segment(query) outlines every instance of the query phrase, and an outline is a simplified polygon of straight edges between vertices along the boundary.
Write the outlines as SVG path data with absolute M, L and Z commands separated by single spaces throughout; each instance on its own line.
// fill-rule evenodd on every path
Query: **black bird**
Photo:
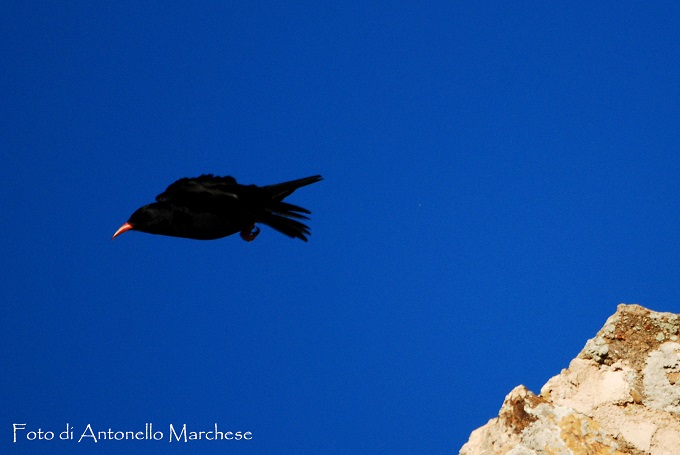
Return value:
M 267 186 L 245 185 L 238 184 L 234 178 L 229 176 L 222 177 L 207 174 L 194 178 L 182 178 L 173 183 L 162 193 L 155 198 L 156 202 L 144 206 L 135 211 L 127 222 L 116 231 L 112 239 L 126 231 L 133 230 L 155 234 L 203 240 L 210 240 L 224 237 L 240 232 L 240 236 L 246 241 L 253 241 L 261 231 L 254 223 L 262 223 L 290 237 L 306 241 L 310 234 L 309 227 L 299 221 L 310 219 L 304 214 L 311 214 L 309 210 L 282 201 L 299 188 L 319 181 L 323 178 L 318 175 Z

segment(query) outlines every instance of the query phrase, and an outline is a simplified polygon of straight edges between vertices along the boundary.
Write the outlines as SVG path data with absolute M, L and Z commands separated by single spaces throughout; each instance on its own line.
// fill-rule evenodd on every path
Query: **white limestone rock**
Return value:
M 540 395 L 535 395 L 523 386 L 516 387 L 506 397 L 498 416 L 472 433 L 469 440 L 460 450 L 461 455 L 680 455 L 680 345 L 677 341 L 680 324 L 678 314 L 653 312 L 638 305 L 621 304 L 593 339 L 589 340 L 579 355 L 570 362 L 569 368 L 549 380 L 542 388 Z

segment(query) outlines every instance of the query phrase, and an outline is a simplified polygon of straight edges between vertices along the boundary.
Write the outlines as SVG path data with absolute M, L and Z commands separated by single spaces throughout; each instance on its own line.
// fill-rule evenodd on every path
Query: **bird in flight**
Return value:
M 210 240 L 225 237 L 238 232 L 243 240 L 250 242 L 256 238 L 261 230 L 254 224 L 262 223 L 292 238 L 297 238 L 306 241 L 310 234 L 309 227 L 298 220 L 307 220 L 310 210 L 282 201 L 299 188 L 319 181 L 323 178 L 318 175 L 266 186 L 246 185 L 238 184 L 234 178 L 229 176 L 221 177 L 208 174 L 193 178 L 182 178 L 173 183 L 162 193 L 155 198 L 156 202 L 144 206 L 138 209 L 131 215 L 130 219 L 115 232 L 112 239 L 129 230 L 134 230 L 154 234 L 202 240 Z

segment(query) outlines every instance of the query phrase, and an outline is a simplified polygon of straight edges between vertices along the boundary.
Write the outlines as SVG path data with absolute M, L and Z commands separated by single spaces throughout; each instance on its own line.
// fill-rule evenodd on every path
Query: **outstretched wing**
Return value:
M 166 202 L 179 205 L 192 204 L 208 203 L 225 198 L 229 198 L 238 199 L 238 194 L 237 187 L 239 186 L 234 178 L 229 176 L 221 177 L 209 174 L 205 174 L 198 177 L 192 178 L 184 178 L 180 179 L 168 186 L 166 190 L 154 198 L 158 202 Z
M 323 179 L 319 174 L 314 176 L 294 180 L 277 184 L 265 186 L 262 188 L 272 193 L 272 198 L 276 201 L 281 201 L 294 192 L 298 188 L 323 180 Z

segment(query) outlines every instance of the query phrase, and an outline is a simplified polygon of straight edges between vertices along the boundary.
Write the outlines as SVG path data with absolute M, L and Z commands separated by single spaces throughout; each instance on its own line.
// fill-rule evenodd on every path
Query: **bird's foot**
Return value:
M 251 226 L 251 227 L 242 231 L 241 231 L 240 235 L 242 239 L 248 242 L 250 242 L 254 240 L 258 235 L 260 231 L 260 229 L 254 225 Z

